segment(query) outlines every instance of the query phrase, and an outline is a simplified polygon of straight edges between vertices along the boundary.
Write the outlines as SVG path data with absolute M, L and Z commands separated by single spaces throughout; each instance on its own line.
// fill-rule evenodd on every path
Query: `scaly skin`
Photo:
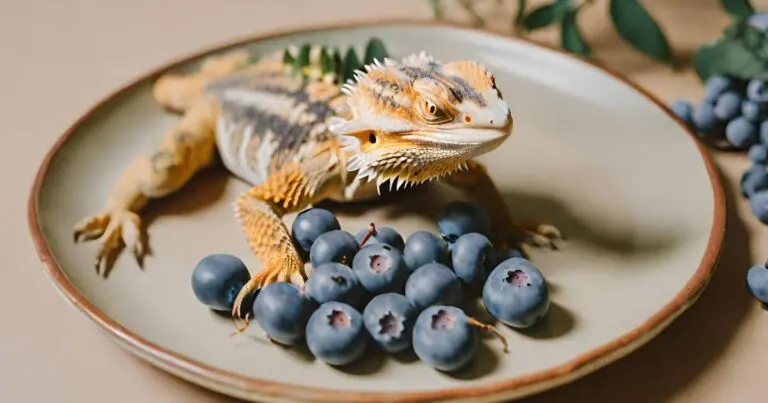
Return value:
M 485 207 L 493 224 L 491 240 L 498 249 L 529 244 L 554 247 L 553 240 L 561 236 L 555 227 L 538 223 L 514 221 L 487 171 L 475 158 L 498 147 L 512 132 L 512 116 L 497 87 L 492 73 L 475 61 L 437 62 L 425 54 L 412 55 L 399 62 L 389 59 L 374 62 L 341 86 L 332 74 L 320 74 L 319 47 L 314 48 L 309 66 L 300 75 L 282 61 L 282 51 L 251 64 L 246 52 L 236 52 L 208 58 L 196 73 L 185 75 L 166 74 L 155 83 L 154 94 L 157 102 L 165 108 L 183 114 L 178 124 L 167 132 L 154 154 L 137 158 L 115 184 L 101 213 L 85 218 L 75 225 L 75 239 L 99 239 L 96 268 L 106 272 L 123 245 L 130 247 L 140 265 L 147 249 L 140 216 L 141 210 L 152 199 L 163 197 L 183 187 L 197 172 L 212 165 L 217 151 L 227 170 L 254 186 L 237 199 L 235 210 L 251 249 L 264 266 L 238 294 L 232 313 L 240 318 L 240 303 L 247 294 L 274 281 L 289 281 L 302 286 L 305 280 L 304 265 L 282 217 L 326 199 L 352 201 L 375 197 L 386 182 L 392 190 L 442 177 L 448 183 L 466 192 Z

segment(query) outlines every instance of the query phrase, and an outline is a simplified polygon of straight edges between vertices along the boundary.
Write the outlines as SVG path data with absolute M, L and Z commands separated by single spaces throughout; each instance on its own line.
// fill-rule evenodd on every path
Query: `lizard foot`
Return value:
M 98 239 L 99 247 L 96 258 L 95 267 L 97 273 L 104 272 L 105 276 L 116 258 L 120 248 L 124 245 L 131 249 L 140 267 L 143 267 L 143 260 L 147 250 L 144 234 L 141 229 L 141 219 L 137 214 L 130 211 L 114 211 L 87 217 L 76 224 L 74 230 L 74 242 Z
M 305 281 L 305 277 L 302 272 L 303 266 L 300 259 L 281 257 L 279 262 L 275 262 L 269 265 L 259 272 L 252 276 L 250 280 L 241 288 L 235 299 L 232 309 L 232 316 L 238 318 L 242 318 L 241 307 L 243 301 L 249 294 L 270 284 L 276 282 L 290 282 L 303 290 Z

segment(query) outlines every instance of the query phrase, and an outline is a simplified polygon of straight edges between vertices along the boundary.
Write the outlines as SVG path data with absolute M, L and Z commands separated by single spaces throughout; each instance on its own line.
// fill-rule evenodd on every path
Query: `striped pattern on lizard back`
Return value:
M 296 162 L 300 163 L 315 155 L 319 150 L 326 149 L 336 140 L 327 132 L 326 119 L 335 114 L 329 102 L 341 99 L 338 84 L 302 81 L 300 77 L 288 74 L 281 63 L 267 60 L 252 67 L 217 80 L 209 84 L 205 91 L 214 94 L 220 106 L 216 129 L 217 145 L 224 165 L 233 173 L 253 185 L 257 185 L 288 164 Z

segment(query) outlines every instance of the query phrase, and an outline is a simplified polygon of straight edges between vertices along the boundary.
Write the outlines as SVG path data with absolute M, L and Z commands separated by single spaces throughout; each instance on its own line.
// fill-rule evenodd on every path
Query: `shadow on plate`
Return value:
M 561 305 L 553 301 L 550 306 L 549 311 L 542 321 L 532 327 L 524 329 L 516 329 L 516 331 L 528 337 L 536 339 L 549 339 L 561 337 L 572 331 L 576 325 L 576 320 L 573 313 Z

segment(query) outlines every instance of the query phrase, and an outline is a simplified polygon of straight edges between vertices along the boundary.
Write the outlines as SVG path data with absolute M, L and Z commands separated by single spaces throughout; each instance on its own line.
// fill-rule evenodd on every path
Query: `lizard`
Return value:
M 299 56 L 294 45 L 256 59 L 243 49 L 205 57 L 196 71 L 185 73 L 164 72 L 152 83 L 154 101 L 167 110 L 181 116 L 163 135 L 158 147 L 146 155 L 137 156 L 114 183 L 101 212 L 83 218 L 74 225 L 74 242 L 97 240 L 96 271 L 107 270 L 123 247 L 131 249 L 140 267 L 147 252 L 146 229 L 142 228 L 141 212 L 150 201 L 178 191 L 200 171 L 219 163 L 251 187 L 234 201 L 234 212 L 252 252 L 263 264 L 262 270 L 252 274 L 235 299 L 231 314 L 240 317 L 243 297 L 275 281 L 288 281 L 301 287 L 307 278 L 303 260 L 283 217 L 323 201 L 350 202 L 377 198 L 386 182 L 396 191 L 438 179 L 462 191 L 478 195 L 493 226 L 490 237 L 496 249 L 531 246 L 556 248 L 554 242 L 562 236 L 554 225 L 513 219 L 485 166 L 476 158 L 499 147 L 513 133 L 514 121 L 508 104 L 504 101 L 492 72 L 477 60 L 438 61 L 425 52 L 413 53 L 398 61 L 388 56 L 364 64 L 345 80 L 336 72 L 323 72 L 323 45 L 311 45 L 309 61 L 303 68 L 288 60 Z

